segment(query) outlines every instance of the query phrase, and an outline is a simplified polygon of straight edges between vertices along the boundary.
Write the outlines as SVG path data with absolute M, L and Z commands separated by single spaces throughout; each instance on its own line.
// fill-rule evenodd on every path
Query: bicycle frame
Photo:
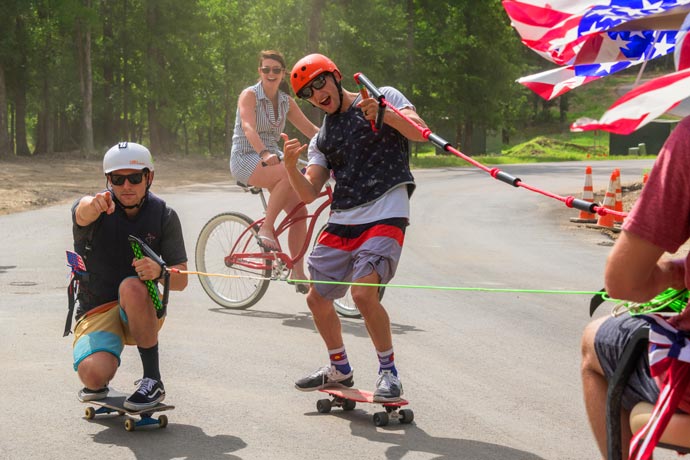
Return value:
M 277 277 L 276 273 L 283 272 L 283 268 L 289 270 L 293 268 L 295 260 L 301 259 L 305 254 L 310 244 L 316 223 L 318 218 L 325 209 L 329 207 L 332 201 L 332 186 L 327 183 L 323 191 L 317 196 L 316 200 L 324 198 L 323 202 L 319 204 L 316 210 L 312 213 L 302 217 L 296 217 L 302 208 L 306 208 L 306 204 L 302 201 L 290 211 L 280 222 L 275 231 L 276 241 L 279 247 L 279 251 L 255 252 L 247 252 L 247 247 L 255 238 L 252 229 L 258 228 L 263 224 L 265 217 L 254 221 L 237 239 L 230 252 L 223 260 L 228 267 L 238 266 L 256 270 L 273 270 L 273 276 Z M 279 239 L 280 235 L 296 223 L 309 218 L 309 224 L 307 228 L 307 236 L 297 256 L 293 258 L 282 250 Z M 261 197 L 265 208 L 266 202 L 261 191 Z

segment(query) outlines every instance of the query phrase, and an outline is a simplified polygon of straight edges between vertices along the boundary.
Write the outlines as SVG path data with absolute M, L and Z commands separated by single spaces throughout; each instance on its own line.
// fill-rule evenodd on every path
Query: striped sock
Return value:
M 340 372 L 344 374 L 348 374 L 352 371 L 349 362 L 346 351 L 344 346 L 337 349 L 329 350 L 328 351 L 331 364 L 333 366 Z
M 391 349 L 383 352 L 377 352 L 378 358 L 380 364 L 379 373 L 385 370 L 392 371 L 393 375 L 397 376 L 397 370 L 395 366 L 394 359 L 394 351 L 392 347 Z

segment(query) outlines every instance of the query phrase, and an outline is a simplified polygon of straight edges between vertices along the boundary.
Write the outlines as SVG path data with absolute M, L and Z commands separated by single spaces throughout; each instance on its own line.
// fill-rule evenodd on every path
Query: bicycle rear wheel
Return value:
M 233 212 L 228 212 L 217 215 L 209 220 L 202 229 L 197 240 L 195 251 L 195 259 L 197 271 L 208 273 L 216 273 L 226 275 L 237 276 L 237 278 L 215 277 L 203 275 L 198 275 L 202 287 L 212 300 L 223 307 L 233 309 L 246 309 L 258 302 L 266 292 L 270 281 L 271 268 L 259 269 L 237 265 L 229 267 L 225 262 L 225 257 L 229 255 L 239 238 L 244 238 L 237 250 L 249 253 L 257 253 L 268 252 L 257 244 L 256 234 L 259 228 L 255 226 L 245 233 L 246 229 L 250 227 L 253 221 L 244 214 Z M 255 262 L 264 262 L 258 258 Z
M 344 317 L 353 318 L 362 318 L 361 314 L 354 301 L 351 295 L 351 290 L 349 287 L 344 297 L 334 300 L 334 307 L 337 313 Z M 317 234 L 314 244 L 315 245 L 327 225 L 324 225 Z M 381 300 L 385 291 L 385 287 L 381 286 L 379 289 L 379 300 Z

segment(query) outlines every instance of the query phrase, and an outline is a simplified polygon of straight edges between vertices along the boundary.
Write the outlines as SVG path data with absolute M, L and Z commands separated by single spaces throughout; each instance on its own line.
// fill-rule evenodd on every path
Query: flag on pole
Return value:
M 686 69 L 659 77 L 649 81 L 630 91 L 614 103 L 604 114 L 600 120 L 578 120 L 571 125 L 571 131 L 578 132 L 600 129 L 614 133 L 628 135 L 676 106 L 684 99 L 690 96 L 690 69 Z
M 690 381 L 690 343 L 685 332 L 677 330 L 660 315 L 641 315 L 640 317 L 649 323 L 650 327 L 649 336 L 649 363 L 652 376 L 663 380 L 660 390 L 660 394 L 649 420 L 631 439 L 630 446 L 629 458 L 636 460 L 648 460 L 652 458 L 653 452 L 672 416 L 675 412 L 684 396 Z

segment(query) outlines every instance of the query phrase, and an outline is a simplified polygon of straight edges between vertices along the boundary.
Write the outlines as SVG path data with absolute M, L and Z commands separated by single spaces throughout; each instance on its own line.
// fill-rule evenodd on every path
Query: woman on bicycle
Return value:
M 267 205 L 265 220 L 258 233 L 259 245 L 270 250 L 278 250 L 274 226 L 281 209 L 287 212 L 295 207 L 301 200 L 290 185 L 285 169 L 280 164 L 282 154 L 278 146 L 278 142 L 288 120 L 301 132 L 310 139 L 319 131 L 317 127 L 306 117 L 292 97 L 288 94 L 289 88 L 284 80 L 286 69 L 285 59 L 280 52 L 273 50 L 260 51 L 258 72 L 260 80 L 254 85 L 243 90 L 239 96 L 230 159 L 230 167 L 233 177 L 238 181 L 250 185 L 268 189 L 270 195 Z M 304 243 L 306 236 L 306 221 L 298 218 L 306 216 L 306 209 L 302 208 L 301 215 L 295 215 L 299 220 L 289 228 L 288 241 L 289 251 L 293 257 L 298 254 Z M 296 261 L 290 278 L 306 280 L 302 258 Z M 308 292 L 308 286 L 300 283 L 297 287 L 298 292 L 304 293 Z

